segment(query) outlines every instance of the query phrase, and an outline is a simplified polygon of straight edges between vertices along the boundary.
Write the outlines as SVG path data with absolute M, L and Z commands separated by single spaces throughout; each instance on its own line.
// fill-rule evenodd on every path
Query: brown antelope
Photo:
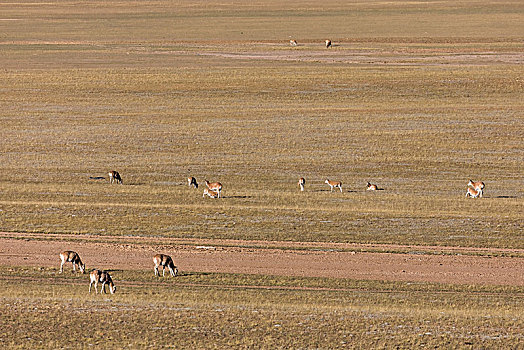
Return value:
M 209 183 L 206 179 L 205 182 L 205 183 L 209 190 L 213 191 L 218 193 L 218 198 L 220 198 L 220 194 L 222 189 L 222 184 L 218 182 L 213 183 Z
M 205 188 L 203 193 L 203 197 L 204 199 L 206 195 L 212 198 L 219 198 L 219 192 L 214 191 L 207 188 Z
M 188 185 L 189 187 L 193 186 L 196 189 L 198 189 L 198 184 L 195 178 L 193 177 L 188 177 Z
M 300 185 L 300 190 L 303 191 L 304 191 L 304 186 L 306 181 L 305 180 L 303 177 L 301 177 L 298 182 L 299 187 Z
M 469 197 L 474 198 L 482 197 L 482 190 L 477 190 L 473 188 L 469 187 L 467 189 L 466 195 L 466 199 L 469 195 Z
M 332 45 L 332 44 L 331 40 L 328 39 L 326 40 L 325 41 L 326 48 L 330 48 Z
M 333 189 L 338 187 L 340 190 L 341 193 L 342 191 L 342 182 L 338 181 L 331 181 L 328 179 L 326 179 L 325 183 L 329 185 L 331 189 L 332 192 L 333 190 Z
M 105 285 L 109 283 L 109 289 L 111 294 L 114 294 L 116 290 L 116 285 L 115 287 L 111 277 L 107 271 L 103 271 L 95 269 L 93 270 L 92 270 L 90 274 L 90 278 L 89 293 L 91 293 L 91 288 L 93 283 L 94 283 L 95 293 L 98 294 L 97 286 L 100 281 L 102 284 L 100 291 L 100 293 L 106 293 L 105 289 Z
M 290 39 L 290 45 L 293 46 L 297 46 L 297 41 L 292 39 L 291 41 Z
M 154 268 L 155 276 L 159 276 L 159 269 L 158 271 L 159 266 L 162 266 L 162 271 L 163 271 L 162 275 L 164 278 L 165 274 L 165 268 L 167 267 L 169 270 L 170 274 L 174 277 L 178 274 L 178 270 L 170 256 L 162 254 L 158 254 L 153 257 L 153 261 L 155 265 Z
M 115 181 L 118 183 L 123 184 L 122 178 L 121 178 L 120 174 L 116 171 L 111 171 L 107 174 L 109 175 L 109 180 L 111 184 L 115 182 Z
M 482 197 L 485 184 L 481 181 L 474 182 L 470 179 L 468 183 L 468 186 L 470 186 L 475 189 L 475 190 L 480 191 L 480 197 Z
M 76 272 L 76 266 L 78 266 L 81 272 L 81 273 L 85 273 L 85 264 L 83 264 L 79 256 L 76 252 L 72 251 L 62 251 L 59 256 L 61 261 L 60 270 L 59 274 L 63 272 L 63 265 L 67 262 L 71 262 L 73 266 L 73 271 Z
M 377 186 L 377 185 L 369 183 L 368 181 L 367 183 L 367 188 L 366 190 L 370 191 L 374 191 L 379 190 Z

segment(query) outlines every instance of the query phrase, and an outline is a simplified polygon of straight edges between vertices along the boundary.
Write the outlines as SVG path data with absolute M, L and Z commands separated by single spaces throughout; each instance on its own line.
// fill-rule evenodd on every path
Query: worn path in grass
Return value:
M 181 271 L 215 272 L 291 276 L 348 278 L 355 279 L 401 281 L 524 286 L 524 259 L 520 250 L 494 250 L 452 247 L 433 247 L 337 244 L 321 243 L 207 240 L 183 239 L 128 237 L 104 236 L 74 236 L 22 233 L 0 233 L 0 265 L 58 267 L 58 252 L 68 249 L 79 252 L 88 268 L 139 270 L 152 268 L 152 257 L 157 251 L 172 255 Z M 486 253 L 511 253 L 517 256 L 485 256 Z M 369 251 L 354 251 L 360 249 Z

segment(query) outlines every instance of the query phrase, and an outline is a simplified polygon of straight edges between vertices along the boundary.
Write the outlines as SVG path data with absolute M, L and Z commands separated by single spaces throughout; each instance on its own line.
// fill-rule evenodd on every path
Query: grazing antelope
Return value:
M 118 183 L 123 184 L 122 178 L 121 178 L 120 174 L 116 171 L 111 171 L 107 174 L 109 175 L 109 179 L 110 183 L 114 183 L 115 181 Z
M 72 251 L 64 251 L 60 253 L 61 266 L 60 264 L 60 273 L 64 272 L 63 271 L 63 265 L 67 262 L 71 262 L 73 266 L 73 271 L 76 272 L 76 266 L 78 266 L 81 272 L 81 273 L 85 273 L 85 264 L 83 264 L 79 256 L 76 252 Z
M 467 190 L 466 195 L 466 199 L 469 195 L 469 197 L 474 198 L 482 197 L 482 192 L 481 188 L 480 190 L 473 189 L 475 188 L 468 187 Z
M 153 261 L 155 265 L 154 268 L 155 276 L 159 276 L 159 272 L 158 270 L 159 266 L 162 266 L 163 273 L 162 275 L 164 278 L 165 274 L 165 267 L 167 266 L 171 275 L 174 277 L 178 274 L 178 270 L 170 256 L 162 254 L 158 254 L 153 257 Z
M 295 40 L 290 40 L 290 45 L 293 46 L 297 46 L 297 41 Z
M 203 193 L 203 197 L 204 199 L 206 195 L 212 198 L 219 198 L 219 192 L 214 191 L 207 188 L 205 188 Z
M 482 197 L 485 184 L 481 181 L 474 182 L 470 179 L 468 183 L 468 186 L 470 186 L 474 188 L 475 190 L 480 191 L 480 197 Z
M 206 179 L 205 182 L 205 183 L 209 190 L 214 191 L 218 193 L 218 198 L 220 198 L 220 193 L 222 189 L 222 184 L 218 182 L 213 183 L 209 183 Z
M 333 190 L 333 189 L 338 187 L 340 190 L 341 193 L 342 191 L 342 182 L 336 181 L 331 181 L 328 179 L 324 182 L 329 185 L 331 189 L 332 192 Z
M 374 191 L 379 190 L 378 186 L 374 184 L 370 184 L 372 183 L 367 182 L 367 188 L 366 190 L 370 191 Z
M 304 186 L 306 182 L 304 178 L 302 177 L 301 177 L 298 182 L 299 187 L 300 185 L 300 190 L 303 191 L 304 191 Z
M 98 294 L 97 286 L 100 281 L 102 284 L 100 291 L 100 293 L 106 293 L 105 289 L 105 285 L 109 283 L 110 294 L 114 294 L 116 290 L 116 285 L 115 287 L 111 277 L 107 271 L 103 271 L 95 269 L 91 271 L 90 276 L 90 280 L 89 293 L 91 293 L 91 287 L 94 282 L 95 288 L 95 293 Z
M 332 44 L 331 40 L 328 39 L 326 40 L 325 41 L 326 48 L 330 48 L 332 45 Z
M 188 177 L 188 185 L 189 187 L 193 186 L 196 189 L 198 189 L 198 184 L 195 178 L 193 177 Z

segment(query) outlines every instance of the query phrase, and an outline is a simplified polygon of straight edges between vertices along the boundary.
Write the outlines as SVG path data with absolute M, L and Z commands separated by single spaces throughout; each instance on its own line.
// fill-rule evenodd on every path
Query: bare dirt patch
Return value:
M 387 253 L 340 251 L 334 249 L 304 250 L 315 243 L 287 243 L 287 246 L 296 249 L 281 249 L 272 247 L 276 242 L 256 242 L 262 247 L 245 247 L 243 242 L 237 246 L 223 246 L 224 241 L 214 240 L 201 241 L 202 245 L 190 245 L 182 240 L 181 243 L 160 239 L 154 244 L 149 239 L 147 245 L 143 239 L 127 237 L 125 242 L 120 243 L 117 238 L 112 242 L 94 241 L 94 237 L 76 242 L 65 238 L 45 239 L 47 235 L 29 234 L 17 234 L 21 239 L 10 238 L 13 234 L 3 234 L 0 238 L 0 265 L 58 267 L 58 255 L 60 251 L 68 249 L 80 252 L 88 268 L 137 270 L 152 269 L 152 256 L 157 252 L 162 252 L 172 255 L 181 270 L 191 271 L 311 277 L 326 277 L 371 280 L 430 282 L 457 284 L 507 285 L 524 286 L 524 258 L 516 257 L 492 257 L 461 255 L 440 255 L 418 254 L 415 246 L 405 253 Z M 436 251 L 440 249 L 451 249 L 448 247 L 429 247 Z M 190 240 L 194 244 L 198 244 L 197 240 Z M 326 246 L 324 242 L 316 246 Z M 418 247 L 427 251 L 428 247 Z

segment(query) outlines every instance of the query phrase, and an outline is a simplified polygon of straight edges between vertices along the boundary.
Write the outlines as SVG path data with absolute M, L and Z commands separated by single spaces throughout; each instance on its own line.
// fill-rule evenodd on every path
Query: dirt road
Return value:
M 153 270 L 152 257 L 157 252 L 170 254 L 181 271 L 217 272 L 292 276 L 347 278 L 354 279 L 447 283 L 524 286 L 524 258 L 520 257 L 492 257 L 478 256 L 477 252 L 510 252 L 522 256 L 523 250 L 492 250 L 472 248 L 402 246 L 398 245 L 360 245 L 313 242 L 305 243 L 290 242 L 238 241 L 105 236 L 32 234 L 16 233 L 0 233 L 0 265 L 59 267 L 58 253 L 63 250 L 75 250 L 80 254 L 88 268 Z M 386 252 L 360 252 L 371 248 Z

